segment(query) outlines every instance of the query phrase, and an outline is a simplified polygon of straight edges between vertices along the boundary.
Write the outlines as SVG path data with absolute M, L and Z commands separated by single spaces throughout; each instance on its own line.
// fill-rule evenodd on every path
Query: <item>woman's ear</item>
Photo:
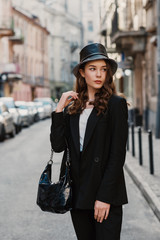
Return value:
M 84 78 L 85 76 L 84 70 L 83 69 L 79 69 L 79 71 L 82 77 Z

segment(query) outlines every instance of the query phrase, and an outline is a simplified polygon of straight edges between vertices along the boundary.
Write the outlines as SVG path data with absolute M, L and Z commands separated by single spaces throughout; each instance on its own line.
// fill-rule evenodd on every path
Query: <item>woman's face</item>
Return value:
M 85 78 L 88 89 L 96 90 L 100 89 L 103 86 L 106 79 L 107 74 L 107 70 L 108 68 L 106 62 L 103 60 L 94 60 L 96 61 L 91 61 L 85 64 L 85 66 L 84 70 L 82 69 L 79 70 L 81 75 L 81 76 Z

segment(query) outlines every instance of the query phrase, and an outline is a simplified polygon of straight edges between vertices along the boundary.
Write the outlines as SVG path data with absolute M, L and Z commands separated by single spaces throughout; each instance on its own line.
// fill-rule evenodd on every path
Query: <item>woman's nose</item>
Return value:
M 96 74 L 99 78 L 101 75 L 101 71 L 99 70 L 97 70 Z

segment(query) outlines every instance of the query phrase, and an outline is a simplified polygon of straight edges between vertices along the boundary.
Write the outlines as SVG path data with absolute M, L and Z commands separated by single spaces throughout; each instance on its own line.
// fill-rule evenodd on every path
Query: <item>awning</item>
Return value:
M 21 80 L 22 79 L 22 75 L 21 74 L 11 73 L 1 73 L 0 76 L 0 81 L 2 82 L 11 81 L 9 80 L 14 81 Z
M 15 79 L 15 81 L 20 80 L 22 79 L 22 75 L 20 73 L 20 68 L 18 64 L 12 63 L 8 63 L 4 64 L 0 64 L 0 78 L 1 82 L 6 82 L 8 80 L 14 81 Z

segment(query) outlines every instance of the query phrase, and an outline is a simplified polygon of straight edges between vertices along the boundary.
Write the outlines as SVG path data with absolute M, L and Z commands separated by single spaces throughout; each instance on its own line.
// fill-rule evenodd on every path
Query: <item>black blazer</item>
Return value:
M 86 209 L 93 209 L 94 207 L 95 200 L 97 200 L 115 205 L 127 204 L 127 196 L 123 170 L 123 166 L 125 161 L 126 148 L 126 144 L 128 133 L 128 125 L 127 121 L 128 117 L 128 113 L 127 104 L 125 99 L 115 95 L 112 95 L 108 104 L 108 110 L 106 111 L 106 115 L 101 114 L 97 117 L 97 111 L 94 107 L 88 119 L 84 140 L 83 151 L 80 157 L 79 128 L 79 118 L 80 114 L 69 115 L 68 113 L 62 112 L 58 113 L 52 112 L 52 121 L 50 138 L 52 147 L 55 152 L 59 152 L 64 151 L 61 167 L 60 177 L 63 176 L 65 167 L 66 155 L 66 146 L 65 137 L 67 140 L 71 158 L 71 175 L 73 182 L 73 203 L 75 208 Z

